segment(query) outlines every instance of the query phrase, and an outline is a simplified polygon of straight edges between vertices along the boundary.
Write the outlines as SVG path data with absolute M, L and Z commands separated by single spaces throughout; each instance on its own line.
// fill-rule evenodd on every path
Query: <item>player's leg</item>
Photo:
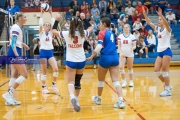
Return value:
M 162 61 L 162 76 L 164 80 L 165 84 L 165 88 L 163 92 L 161 93 L 160 94 L 161 97 L 170 96 L 171 96 L 170 90 L 172 89 L 170 85 L 169 70 L 169 69 L 171 58 L 170 56 L 163 56 Z
M 57 63 L 54 57 L 52 57 L 48 59 L 48 61 L 51 66 L 53 70 L 53 77 L 52 88 L 54 91 L 55 92 L 59 92 L 58 88 L 56 86 L 56 82 L 59 72 L 58 73 L 58 68 Z
M 46 79 L 47 65 L 47 59 L 45 58 L 40 58 L 41 71 L 41 75 L 42 87 L 42 93 L 46 93 L 44 94 L 49 93 L 49 91 L 46 86 Z
M 125 70 L 124 69 L 126 61 L 126 57 L 124 57 L 120 56 L 120 62 L 119 67 L 122 80 L 122 87 L 126 87 L 127 84 L 125 76 Z
M 154 69 L 154 71 L 157 77 L 163 82 L 163 87 L 164 85 L 164 79 L 160 70 L 162 65 L 162 57 L 158 56 L 156 59 Z
M 133 79 L 133 65 L 134 57 L 128 57 L 127 60 L 127 65 L 129 77 L 130 80 L 129 87 L 133 87 L 134 86 Z
M 27 70 L 25 64 L 14 64 L 14 66 L 18 71 L 18 72 L 20 75 L 15 81 L 13 85 L 11 85 L 13 86 L 9 88 L 8 92 L 6 92 L 6 93 L 2 95 L 5 100 L 9 103 L 13 105 L 15 105 L 14 98 L 13 100 L 12 96 L 15 90 L 19 85 L 23 83 L 28 76 Z
M 124 108 L 125 106 L 124 101 L 122 95 L 122 89 L 119 82 L 118 77 L 118 75 L 119 71 L 118 73 L 119 66 L 118 65 L 116 66 L 112 66 L 109 68 L 110 74 L 114 87 L 115 88 L 119 99 L 118 98 L 118 102 L 113 106 L 116 108 Z
M 75 82 L 76 68 L 72 67 L 71 67 L 73 63 L 69 62 L 66 61 L 66 73 L 68 84 L 68 89 L 70 96 L 70 100 L 72 104 L 75 111 L 79 111 L 80 109 L 80 105 L 79 107 L 75 94 L 74 96 L 75 90 L 75 85 L 74 87 Z

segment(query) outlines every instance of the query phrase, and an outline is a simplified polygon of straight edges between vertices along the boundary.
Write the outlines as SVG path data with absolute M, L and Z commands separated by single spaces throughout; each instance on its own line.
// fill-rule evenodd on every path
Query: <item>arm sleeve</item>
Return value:
M 136 39 L 134 35 L 132 35 L 132 42 L 136 42 Z
M 64 38 L 64 31 L 60 31 L 59 34 L 60 37 L 63 38 Z
M 86 30 L 84 30 L 85 36 L 86 37 L 88 37 L 89 36 L 89 32 Z
M 103 31 L 101 31 L 98 36 L 98 44 L 101 44 L 102 45 L 104 41 L 104 37 L 105 35 Z

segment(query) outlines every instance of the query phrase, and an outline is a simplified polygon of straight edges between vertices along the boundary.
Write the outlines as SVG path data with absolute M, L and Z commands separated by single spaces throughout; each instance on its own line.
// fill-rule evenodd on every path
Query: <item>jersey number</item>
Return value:
M 128 40 L 123 40 L 123 44 L 128 44 Z
M 79 43 L 78 42 L 78 36 L 75 36 L 73 42 L 75 44 Z
M 110 39 L 113 43 L 114 41 L 114 37 L 112 33 Z

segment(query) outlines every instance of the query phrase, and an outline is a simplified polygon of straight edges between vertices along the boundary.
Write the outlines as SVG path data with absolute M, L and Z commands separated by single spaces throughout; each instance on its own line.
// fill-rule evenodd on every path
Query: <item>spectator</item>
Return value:
M 177 12 L 176 17 L 179 22 L 180 22 L 180 7 L 179 5 L 179 10 Z
M 39 58 L 40 50 L 40 42 L 39 44 L 40 40 L 39 38 L 34 38 L 33 41 L 34 45 L 33 52 L 35 58 L 38 59 Z M 34 65 L 33 63 L 33 67 L 32 70 L 34 71 L 36 71 L 34 70 L 39 71 L 40 67 L 39 64 L 35 63 Z
M 158 0 L 158 8 L 159 6 L 162 10 L 163 13 L 166 7 L 166 0 Z
M 128 4 L 128 7 L 125 8 L 125 11 L 129 18 L 132 18 L 133 11 L 136 10 L 130 5 L 132 4 Z
M 133 31 L 138 30 L 140 30 L 142 28 L 142 24 L 139 18 L 138 17 L 137 21 L 134 22 L 133 27 Z
M 100 52 L 93 58 L 94 62 L 94 70 L 96 67 L 97 62 L 96 64 L 97 58 L 98 60 L 100 56 Z M 98 37 L 96 36 L 94 43 L 94 47 L 95 49 L 98 43 Z
M 138 45 L 139 46 L 138 49 L 139 53 L 139 57 L 142 58 L 142 54 L 144 53 L 145 50 L 146 58 L 150 58 L 148 56 L 148 47 L 147 49 L 146 45 L 144 41 L 144 39 L 141 35 L 139 38 Z
M 115 4 L 114 3 L 112 10 L 111 8 L 110 14 L 111 20 L 114 19 L 118 19 L 118 11 L 119 13 L 118 9 L 117 9 Z
M 76 14 L 76 11 L 79 11 L 80 9 L 77 3 L 77 1 L 74 1 L 73 12 L 73 16 L 77 15 Z
M 126 8 L 127 6 L 128 8 L 128 4 L 131 4 L 131 1 L 130 0 L 126 0 L 124 4 Z
M 140 30 L 140 36 L 143 36 L 145 39 L 148 34 L 148 32 L 145 28 L 145 26 L 142 26 Z
M 109 17 L 107 16 L 105 11 L 103 11 L 101 18 L 101 19 L 105 17 Z
M 146 6 L 142 5 L 142 4 L 139 0 L 138 5 L 136 8 L 136 11 L 138 11 L 139 15 L 142 15 L 143 11 L 143 6 L 146 12 L 147 15 L 148 13 L 148 8 Z
M 29 3 L 31 8 L 34 8 L 34 4 L 33 0 L 29 0 L 31 1 Z
M 149 29 L 147 38 L 148 46 L 147 44 L 148 50 L 148 51 L 153 52 L 156 45 L 156 39 L 152 32 L 152 30 L 150 30 Z
M 29 3 L 28 0 L 25 0 L 24 3 L 24 8 L 28 8 L 29 7 Z
M 175 14 L 173 12 L 172 14 L 172 10 L 171 12 L 170 10 L 168 15 L 166 15 L 166 19 L 168 20 L 168 25 L 169 23 L 170 27 L 173 22 L 176 28 L 177 27 L 177 23 Z
M 78 11 L 77 10 L 75 16 L 78 17 L 80 17 L 80 12 Z
M 144 5 L 150 10 L 152 15 L 153 15 L 153 11 L 152 2 L 151 1 L 153 0 L 144 0 Z
M 70 19 L 68 18 L 65 25 L 66 30 L 69 31 L 70 25 Z
M 138 30 L 135 30 L 135 32 L 133 34 L 138 41 L 140 34 Z
M 132 4 L 134 8 L 135 7 L 136 8 L 138 4 L 138 0 L 134 0 Z
M 39 0 L 34 0 L 34 2 L 35 8 L 39 8 L 41 4 L 41 1 Z
M 95 16 L 96 12 L 100 13 L 99 9 L 98 9 L 96 4 L 94 2 L 93 7 L 91 10 L 91 15 L 94 16 Z
M 72 0 L 69 5 L 69 11 L 72 16 L 74 12 L 73 10 L 73 6 L 76 4 L 74 2 L 77 0 Z M 78 1 L 77 4 L 78 6 Z
M 83 45 L 84 50 L 86 54 L 88 53 L 88 49 L 90 46 L 89 42 L 87 40 L 87 38 L 86 38 Z
M 111 29 L 110 29 L 117 37 L 117 29 L 115 25 L 116 24 L 111 23 Z
M 111 10 L 112 8 L 113 10 L 113 5 L 116 4 L 112 1 L 114 0 L 109 0 L 107 7 L 107 11 L 110 12 Z
M 138 20 L 136 19 L 140 19 L 141 21 L 141 15 L 137 12 L 139 11 L 134 11 L 132 15 L 132 21 L 134 24 L 134 22 Z
M 173 11 L 173 10 L 170 6 L 170 4 L 168 4 L 164 11 L 165 15 L 169 15 L 168 14 L 169 11 Z
M 83 13 L 85 13 L 85 9 L 86 3 L 84 0 L 83 3 L 80 8 L 80 12 Z
M 88 12 L 86 15 L 86 20 L 90 22 L 91 18 L 91 14 Z
M 117 34 L 118 36 L 123 33 L 123 29 L 124 23 L 123 21 L 118 21 Z
M 100 14 L 101 13 L 104 11 L 107 12 L 107 2 L 105 0 L 101 0 L 99 3 Z
M 91 12 L 90 7 L 88 3 L 86 3 L 84 12 L 85 16 L 86 14 Z
M 15 23 L 15 19 L 14 16 L 16 12 L 20 12 L 20 8 L 19 7 L 15 5 L 15 1 L 14 0 L 10 0 L 10 5 L 5 9 L 11 13 L 12 16 L 13 14 L 13 23 Z
M 92 36 L 94 39 L 97 34 L 97 31 L 98 27 L 95 23 L 94 19 L 92 17 L 90 23 L 92 27 L 92 31 L 93 30 L 89 36 Z
M 82 20 L 84 28 L 84 30 L 89 29 L 87 28 L 91 27 L 91 25 L 88 20 L 85 19 L 85 14 L 84 13 L 80 13 L 80 19 Z
M 4 68 L 3 67 L 3 63 L 5 60 L 4 61 L 2 57 L 1 59 L 1 56 L 5 56 L 5 45 L 1 47 L 0 52 L 0 69 Z
M 124 16 L 125 18 L 126 14 L 125 10 L 122 6 L 120 13 L 119 11 L 119 17 L 120 17 Z
M 93 36 L 89 36 L 89 40 L 88 41 L 90 46 L 89 49 L 89 53 L 93 53 L 92 52 L 94 49 L 94 41 L 92 37 Z
M 95 24 L 99 26 L 100 22 L 100 16 L 98 12 L 97 11 L 95 16 L 93 16 L 93 17 L 95 21 Z
M 120 12 L 121 10 L 121 9 L 123 6 L 123 4 L 122 0 L 118 0 L 117 4 L 117 8 Z

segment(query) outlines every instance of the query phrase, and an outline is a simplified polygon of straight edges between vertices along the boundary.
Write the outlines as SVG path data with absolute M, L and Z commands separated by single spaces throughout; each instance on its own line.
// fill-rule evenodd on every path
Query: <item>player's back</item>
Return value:
M 103 42 L 103 47 L 101 51 L 101 54 L 108 55 L 112 55 L 117 54 L 116 43 L 116 39 L 115 35 L 111 30 L 107 29 L 102 31 L 99 33 L 99 40 L 102 40 Z

